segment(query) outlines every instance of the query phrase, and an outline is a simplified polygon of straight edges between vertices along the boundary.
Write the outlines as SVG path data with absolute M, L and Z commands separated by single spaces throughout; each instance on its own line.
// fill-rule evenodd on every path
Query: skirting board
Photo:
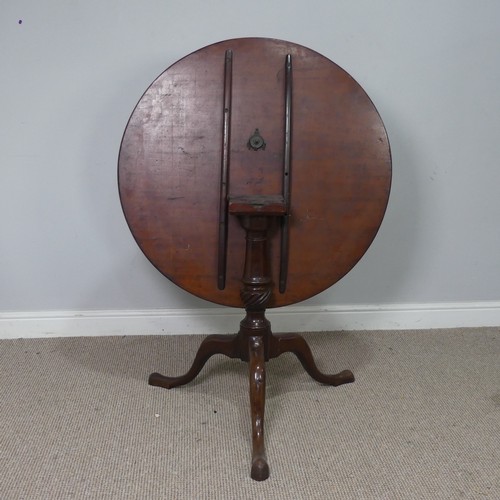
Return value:
M 153 335 L 235 333 L 244 314 L 242 309 L 209 307 L 201 309 L 123 310 L 85 311 L 57 311 L 0 313 L 0 338 L 7 339 L 19 338 L 130 335 Z M 500 326 L 500 302 L 484 302 L 371 305 L 318 306 L 290 306 L 268 310 L 267 315 L 274 333 L 291 332 L 358 330 L 404 330 L 469 327 Z

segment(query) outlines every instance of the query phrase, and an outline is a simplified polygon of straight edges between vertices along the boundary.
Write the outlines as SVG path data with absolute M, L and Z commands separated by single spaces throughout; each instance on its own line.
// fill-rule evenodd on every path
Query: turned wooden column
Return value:
M 246 343 L 251 336 L 259 335 L 264 337 L 270 333 L 270 324 L 265 315 L 265 310 L 272 293 L 272 282 L 269 269 L 267 234 L 272 218 L 268 216 L 241 215 L 239 219 L 242 226 L 246 231 L 246 251 L 244 269 L 240 294 L 247 314 L 240 323 L 240 333 Z M 264 346 L 267 360 L 268 358 L 268 347 L 266 342 Z

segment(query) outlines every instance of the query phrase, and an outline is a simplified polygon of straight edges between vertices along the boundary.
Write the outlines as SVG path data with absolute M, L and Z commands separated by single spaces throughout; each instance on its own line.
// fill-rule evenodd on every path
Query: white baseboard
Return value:
M 88 336 L 132 335 L 233 333 L 237 331 L 244 312 L 238 308 L 221 308 L 118 311 L 53 311 L 0 313 L 0 338 L 33 338 Z M 404 330 L 465 327 L 500 326 L 500 301 L 485 302 L 371 305 L 321 306 L 290 306 L 269 310 L 267 314 L 274 332 L 337 331 L 342 330 Z

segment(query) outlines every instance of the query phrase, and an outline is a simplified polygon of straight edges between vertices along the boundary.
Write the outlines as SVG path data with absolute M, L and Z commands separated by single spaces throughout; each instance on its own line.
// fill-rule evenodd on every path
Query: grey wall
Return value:
M 392 145 L 394 173 L 393 188 L 387 215 L 377 239 L 357 267 L 333 288 L 310 300 L 310 304 L 378 304 L 500 300 L 499 248 L 500 122 L 500 1 L 441 0 L 275 1 L 167 1 L 111 0 L 105 1 L 3 0 L 0 7 L 0 106 L 2 121 L 0 132 L 0 311 L 20 311 L 210 307 L 167 282 L 145 259 L 133 241 L 121 213 L 116 184 L 116 161 L 122 133 L 133 107 L 151 81 L 175 60 L 207 44 L 232 37 L 259 36 L 287 39 L 319 51 L 347 70 L 369 92 L 386 125 Z

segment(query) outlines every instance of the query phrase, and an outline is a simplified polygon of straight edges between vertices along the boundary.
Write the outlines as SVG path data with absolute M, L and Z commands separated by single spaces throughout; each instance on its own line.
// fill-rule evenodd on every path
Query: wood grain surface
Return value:
M 157 269 L 173 282 L 194 295 L 222 305 L 241 307 L 240 289 L 245 257 L 245 233 L 234 216 L 228 216 L 226 287 L 218 290 L 217 278 L 221 168 L 223 146 L 225 54 L 232 50 L 232 89 L 227 198 L 282 195 L 283 183 L 285 110 L 285 58 L 290 53 L 293 64 L 290 169 L 289 252 L 287 289 L 280 294 L 276 286 L 268 307 L 282 306 L 304 300 L 328 288 L 349 272 L 367 250 L 381 224 L 388 200 L 391 180 L 391 160 L 388 139 L 380 116 L 366 93 L 349 74 L 324 56 L 294 43 L 264 38 L 248 38 L 223 41 L 198 50 L 173 64 L 154 81 L 137 104 L 125 129 L 119 156 L 119 190 L 123 210 L 133 236 L 144 253 Z M 270 236 L 270 259 L 273 282 L 277 283 L 280 258 L 280 231 L 278 221 Z M 266 143 L 265 149 L 252 150 L 247 145 L 256 128 Z

